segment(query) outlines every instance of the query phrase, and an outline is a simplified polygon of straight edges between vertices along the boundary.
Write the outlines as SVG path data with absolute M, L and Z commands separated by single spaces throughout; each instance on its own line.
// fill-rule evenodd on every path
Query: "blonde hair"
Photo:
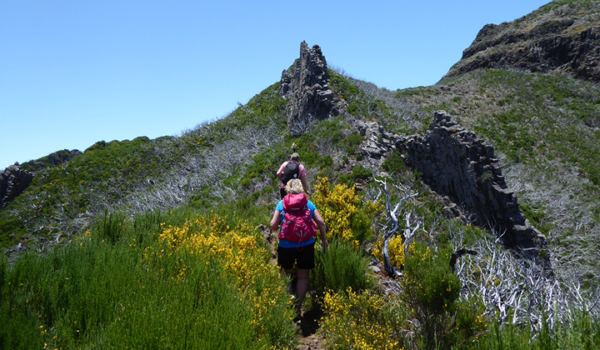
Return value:
M 302 193 L 304 193 L 304 191 L 302 183 L 300 179 L 293 179 L 289 180 L 285 187 L 285 189 L 288 194 L 293 193 L 297 194 Z

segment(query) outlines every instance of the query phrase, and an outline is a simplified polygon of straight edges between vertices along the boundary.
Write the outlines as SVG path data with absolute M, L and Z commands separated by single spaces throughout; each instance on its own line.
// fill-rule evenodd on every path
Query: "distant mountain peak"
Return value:
M 488 24 L 483 27 L 469 48 L 464 51 L 462 59 L 452 67 L 445 77 L 454 77 L 481 68 L 514 69 L 538 73 L 559 73 L 594 82 L 600 82 L 600 53 L 597 49 L 600 45 L 600 1 L 567 3 L 555 1 L 520 19 L 498 25 Z

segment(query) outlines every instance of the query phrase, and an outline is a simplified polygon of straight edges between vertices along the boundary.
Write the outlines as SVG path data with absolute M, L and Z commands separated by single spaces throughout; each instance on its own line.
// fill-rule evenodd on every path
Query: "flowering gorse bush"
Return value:
M 334 349 L 361 349 L 365 350 L 376 349 L 403 349 L 403 339 L 399 330 L 404 321 L 404 317 L 399 304 L 388 298 L 365 291 L 361 293 L 356 293 L 350 288 L 344 293 L 325 293 L 324 307 L 328 317 L 321 323 L 321 331 L 325 336 L 329 345 Z
M 354 194 L 354 187 L 349 188 L 345 185 L 336 185 L 333 190 L 330 190 L 329 179 L 320 177 L 315 187 L 315 193 L 312 198 L 323 218 L 328 229 L 328 241 L 335 236 L 343 241 L 349 241 L 353 240 L 352 225 L 352 217 L 357 211 L 357 207 L 361 200 Z
M 327 236 L 328 240 L 335 238 L 339 239 L 344 242 L 351 242 L 356 248 L 366 240 L 372 236 L 372 217 L 383 210 L 380 204 L 368 201 L 363 205 L 361 205 L 361 200 L 356 194 L 354 186 L 350 187 L 344 184 L 335 185 L 332 190 L 327 177 L 319 177 L 317 182 L 312 200 L 321 214 L 327 227 Z
M 388 252 L 390 260 L 392 266 L 399 270 L 403 268 L 405 263 L 405 245 L 401 236 L 397 235 L 390 239 L 388 246 Z M 382 251 L 383 243 L 383 238 L 377 241 L 375 248 L 372 251 L 373 255 L 382 263 L 384 262 Z
M 162 231 L 159 237 L 162 249 L 158 252 L 150 248 L 146 250 L 147 261 L 152 265 L 160 266 L 160 262 L 155 262 L 166 254 L 170 256 L 180 255 L 176 268 L 170 271 L 170 277 L 180 283 L 186 283 L 187 268 L 185 256 L 198 256 L 205 260 L 207 265 L 217 263 L 223 268 L 223 272 L 228 274 L 234 278 L 236 288 L 241 291 L 240 300 L 251 312 L 255 316 L 250 322 L 259 338 L 268 332 L 267 328 L 274 327 L 279 327 L 277 319 L 272 316 L 282 312 L 289 321 L 293 318 L 290 299 L 284 283 L 279 280 L 279 271 L 276 266 L 268 263 L 269 256 L 264 249 L 259 249 L 260 237 L 254 233 L 254 229 L 246 222 L 240 222 L 235 228 L 231 228 L 216 214 L 204 216 L 199 216 L 179 226 L 168 226 L 162 225 Z M 278 312 L 273 311 L 278 308 Z

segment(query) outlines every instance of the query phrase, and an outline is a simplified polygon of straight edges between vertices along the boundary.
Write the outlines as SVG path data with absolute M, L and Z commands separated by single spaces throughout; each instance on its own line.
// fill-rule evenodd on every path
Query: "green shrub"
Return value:
M 384 161 L 382 165 L 383 169 L 384 169 L 392 174 L 396 174 L 397 175 L 403 173 L 406 169 L 406 165 L 404 161 L 397 152 L 392 152 L 390 156 Z
M 409 255 L 405 257 L 404 279 L 402 281 L 403 290 L 402 299 L 411 310 L 412 316 L 418 320 L 420 327 L 414 330 L 418 336 L 417 341 L 424 349 L 449 349 L 454 343 L 467 341 L 463 337 L 472 337 L 479 330 L 474 325 L 481 322 L 482 318 L 476 319 L 477 315 L 468 311 L 468 305 L 458 303 L 461 285 L 459 279 L 452 271 L 449 266 L 450 257 L 448 252 L 440 251 L 436 256 L 425 244 L 415 243 L 409 247 Z
M 126 229 L 127 222 L 126 215 L 122 213 L 105 211 L 103 215 L 99 216 L 96 220 L 94 224 L 94 229 L 98 234 L 101 239 L 105 239 L 113 244 L 117 242 L 124 234 Z
M 354 178 L 357 179 L 367 179 L 373 175 L 372 171 L 369 169 L 367 169 L 360 164 L 359 164 L 353 168 L 352 173 Z
M 350 188 L 355 185 L 353 178 L 351 174 L 338 174 L 337 180 L 336 182 L 341 185 L 345 185 L 349 188 Z
M 355 240 L 359 242 L 364 242 L 369 240 L 373 238 L 373 234 L 372 230 L 373 220 L 366 214 L 362 211 L 357 211 L 352 218 L 352 229 L 353 235 Z
M 359 145 L 364 139 L 358 132 L 355 132 L 349 136 L 345 137 L 343 141 L 345 144 L 351 147 L 355 147 Z
M 338 93 L 342 99 L 346 100 L 354 98 L 359 92 L 357 86 L 353 84 L 343 77 L 342 75 L 338 74 L 331 70 L 328 70 L 330 78 L 329 84 L 334 90 L 334 91 Z
M 14 240 L 18 238 L 26 233 L 23 222 L 20 218 L 9 214 L 8 210 L 0 210 L 0 248 L 14 243 Z
M 450 255 L 435 256 L 431 250 L 424 245 L 420 244 L 413 244 L 410 249 L 409 254 L 405 259 L 405 277 L 403 284 L 405 291 L 406 300 L 411 304 L 419 308 L 422 313 L 429 315 L 441 315 L 445 313 L 454 311 L 454 303 L 458 298 L 460 290 L 460 282 L 458 278 L 449 267 Z
M 460 300 L 456 302 L 455 324 L 454 329 L 448 334 L 444 344 L 458 347 L 462 345 L 469 344 L 479 339 L 479 337 L 486 334 L 488 326 L 487 320 L 482 315 L 485 309 L 485 306 L 469 301 Z
M 373 287 L 373 282 L 367 274 L 368 260 L 362 256 L 362 253 L 353 249 L 350 243 L 344 243 L 334 239 L 330 244 L 328 250 L 316 249 L 315 254 L 315 268 L 311 271 L 310 281 L 311 289 L 317 290 L 317 296 L 323 296 L 326 291 L 330 290 L 335 292 L 344 291 L 349 288 L 355 291 L 361 291 Z

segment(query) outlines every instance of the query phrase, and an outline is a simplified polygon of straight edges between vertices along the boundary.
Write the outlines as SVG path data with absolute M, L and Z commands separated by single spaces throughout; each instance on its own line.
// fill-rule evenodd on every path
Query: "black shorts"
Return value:
M 315 267 L 314 256 L 314 249 L 315 243 L 311 244 L 297 248 L 283 248 L 279 247 L 277 248 L 278 258 L 278 265 L 284 269 L 288 270 L 293 268 L 296 261 L 297 263 L 297 269 L 311 269 Z
M 280 192 L 281 198 L 282 200 L 287 194 L 287 193 L 285 189 L 286 188 L 280 188 Z

